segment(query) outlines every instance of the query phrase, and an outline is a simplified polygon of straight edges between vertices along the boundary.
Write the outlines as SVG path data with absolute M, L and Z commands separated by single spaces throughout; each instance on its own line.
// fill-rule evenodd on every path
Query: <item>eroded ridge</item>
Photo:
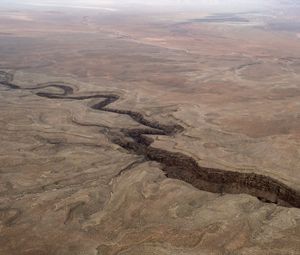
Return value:
M 103 94 L 74 96 L 72 87 L 63 83 L 50 83 L 31 88 L 23 88 L 13 83 L 13 75 L 4 71 L 0 71 L 0 84 L 12 90 L 30 90 L 38 96 L 50 99 L 71 100 L 75 100 L 102 99 L 90 107 L 95 110 L 110 112 L 128 116 L 136 122 L 146 127 L 145 128 L 125 129 L 121 129 L 118 135 L 112 132 L 108 135 L 112 142 L 132 153 L 144 156 L 146 160 L 159 162 L 167 177 L 182 180 L 201 190 L 217 193 L 223 193 L 238 194 L 245 193 L 256 197 L 265 202 L 269 202 L 284 206 L 288 206 L 300 208 L 300 196 L 299 192 L 276 180 L 270 177 L 252 173 L 243 173 L 203 167 L 198 164 L 193 158 L 182 153 L 174 152 L 152 147 L 153 139 L 148 135 L 157 135 L 172 136 L 184 129 L 179 125 L 165 125 L 158 122 L 146 119 L 141 113 L 129 110 L 125 110 L 107 107 L 119 99 L 119 96 L 112 94 Z M 35 91 L 52 87 L 61 89 L 61 93 L 45 92 Z

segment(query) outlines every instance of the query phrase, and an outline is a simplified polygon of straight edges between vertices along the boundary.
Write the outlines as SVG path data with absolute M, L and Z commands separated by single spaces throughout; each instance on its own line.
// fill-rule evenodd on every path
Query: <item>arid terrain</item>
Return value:
M 300 255 L 300 8 L 294 1 L 275 1 L 278 5 L 234 12 L 196 8 L 144 8 L 138 5 L 93 7 L 44 5 L 0 3 L 0 255 L 222 255 Z

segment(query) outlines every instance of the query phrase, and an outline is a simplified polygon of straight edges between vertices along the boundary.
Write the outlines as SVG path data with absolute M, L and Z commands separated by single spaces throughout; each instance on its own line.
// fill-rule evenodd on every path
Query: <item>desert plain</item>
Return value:
M 294 1 L 285 1 L 271 8 L 239 12 L 227 12 L 199 9 L 123 7 L 88 8 L 45 5 L 3 5 L 0 12 L 0 255 L 148 255 L 249 254 L 300 255 L 300 10 Z

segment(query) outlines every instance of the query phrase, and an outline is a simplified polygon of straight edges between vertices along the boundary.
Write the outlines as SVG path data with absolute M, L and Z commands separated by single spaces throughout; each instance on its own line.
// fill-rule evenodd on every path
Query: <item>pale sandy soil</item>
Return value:
M 300 86 L 300 54 L 299 31 L 271 29 L 271 17 L 243 14 L 248 23 L 212 23 L 190 22 L 196 18 L 202 18 L 208 13 L 176 14 L 133 14 L 85 10 L 51 11 L 43 9 L 13 12 L 2 10 L 0 14 L 0 70 L 14 74 L 14 83 L 22 87 L 36 87 L 45 82 L 64 82 L 74 88 L 74 94 L 112 93 L 120 97 L 113 107 L 140 112 L 150 119 L 166 124 L 178 124 L 185 128 L 183 132 L 170 136 L 155 135 L 152 146 L 174 152 L 180 152 L 193 158 L 202 166 L 247 173 L 261 174 L 275 179 L 300 192 L 300 112 L 299 108 Z M 0 86 L 0 254 L 44 255 L 73 254 L 95 255 L 126 254 L 262 254 L 300 254 L 300 211 L 296 208 L 290 208 L 262 202 L 255 197 L 245 194 L 210 193 L 196 188 L 186 182 L 166 177 L 160 164 L 153 161 L 145 161 L 143 156 L 132 153 L 113 143 L 104 126 L 114 131 L 123 128 L 141 128 L 139 124 L 128 117 L 109 112 L 98 112 L 89 107 L 98 100 L 58 100 L 39 97 L 30 90 L 13 90 Z M 47 88 L 48 92 L 57 92 L 54 88 Z M 281 22 L 284 17 L 272 17 Z

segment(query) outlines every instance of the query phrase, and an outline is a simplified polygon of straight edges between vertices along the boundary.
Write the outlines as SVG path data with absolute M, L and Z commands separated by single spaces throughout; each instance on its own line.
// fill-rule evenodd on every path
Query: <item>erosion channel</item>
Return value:
M 253 173 L 245 173 L 202 167 L 191 157 L 180 153 L 152 147 L 153 139 L 148 135 L 173 136 L 184 129 L 179 125 L 165 125 L 155 121 L 146 119 L 141 113 L 129 110 L 116 109 L 109 106 L 119 99 L 119 96 L 112 94 L 98 94 L 75 96 L 73 88 L 69 84 L 61 83 L 50 83 L 30 88 L 25 88 L 13 83 L 13 75 L 7 72 L 0 71 L 0 84 L 11 90 L 27 90 L 31 91 L 37 96 L 57 100 L 78 100 L 101 99 L 97 103 L 92 105 L 91 108 L 98 111 L 110 112 L 122 115 L 126 115 L 136 122 L 146 127 L 145 128 L 125 129 L 121 129 L 117 135 L 112 132 L 108 132 L 109 139 L 129 152 L 144 156 L 145 160 L 159 162 L 167 177 L 181 180 L 186 182 L 201 190 L 210 192 L 224 194 L 222 193 L 238 194 L 245 193 L 256 197 L 264 202 L 274 203 L 283 206 L 295 207 L 300 208 L 300 193 L 277 180 L 270 177 Z M 60 89 L 62 93 L 45 92 L 41 92 L 41 89 L 52 88 Z

